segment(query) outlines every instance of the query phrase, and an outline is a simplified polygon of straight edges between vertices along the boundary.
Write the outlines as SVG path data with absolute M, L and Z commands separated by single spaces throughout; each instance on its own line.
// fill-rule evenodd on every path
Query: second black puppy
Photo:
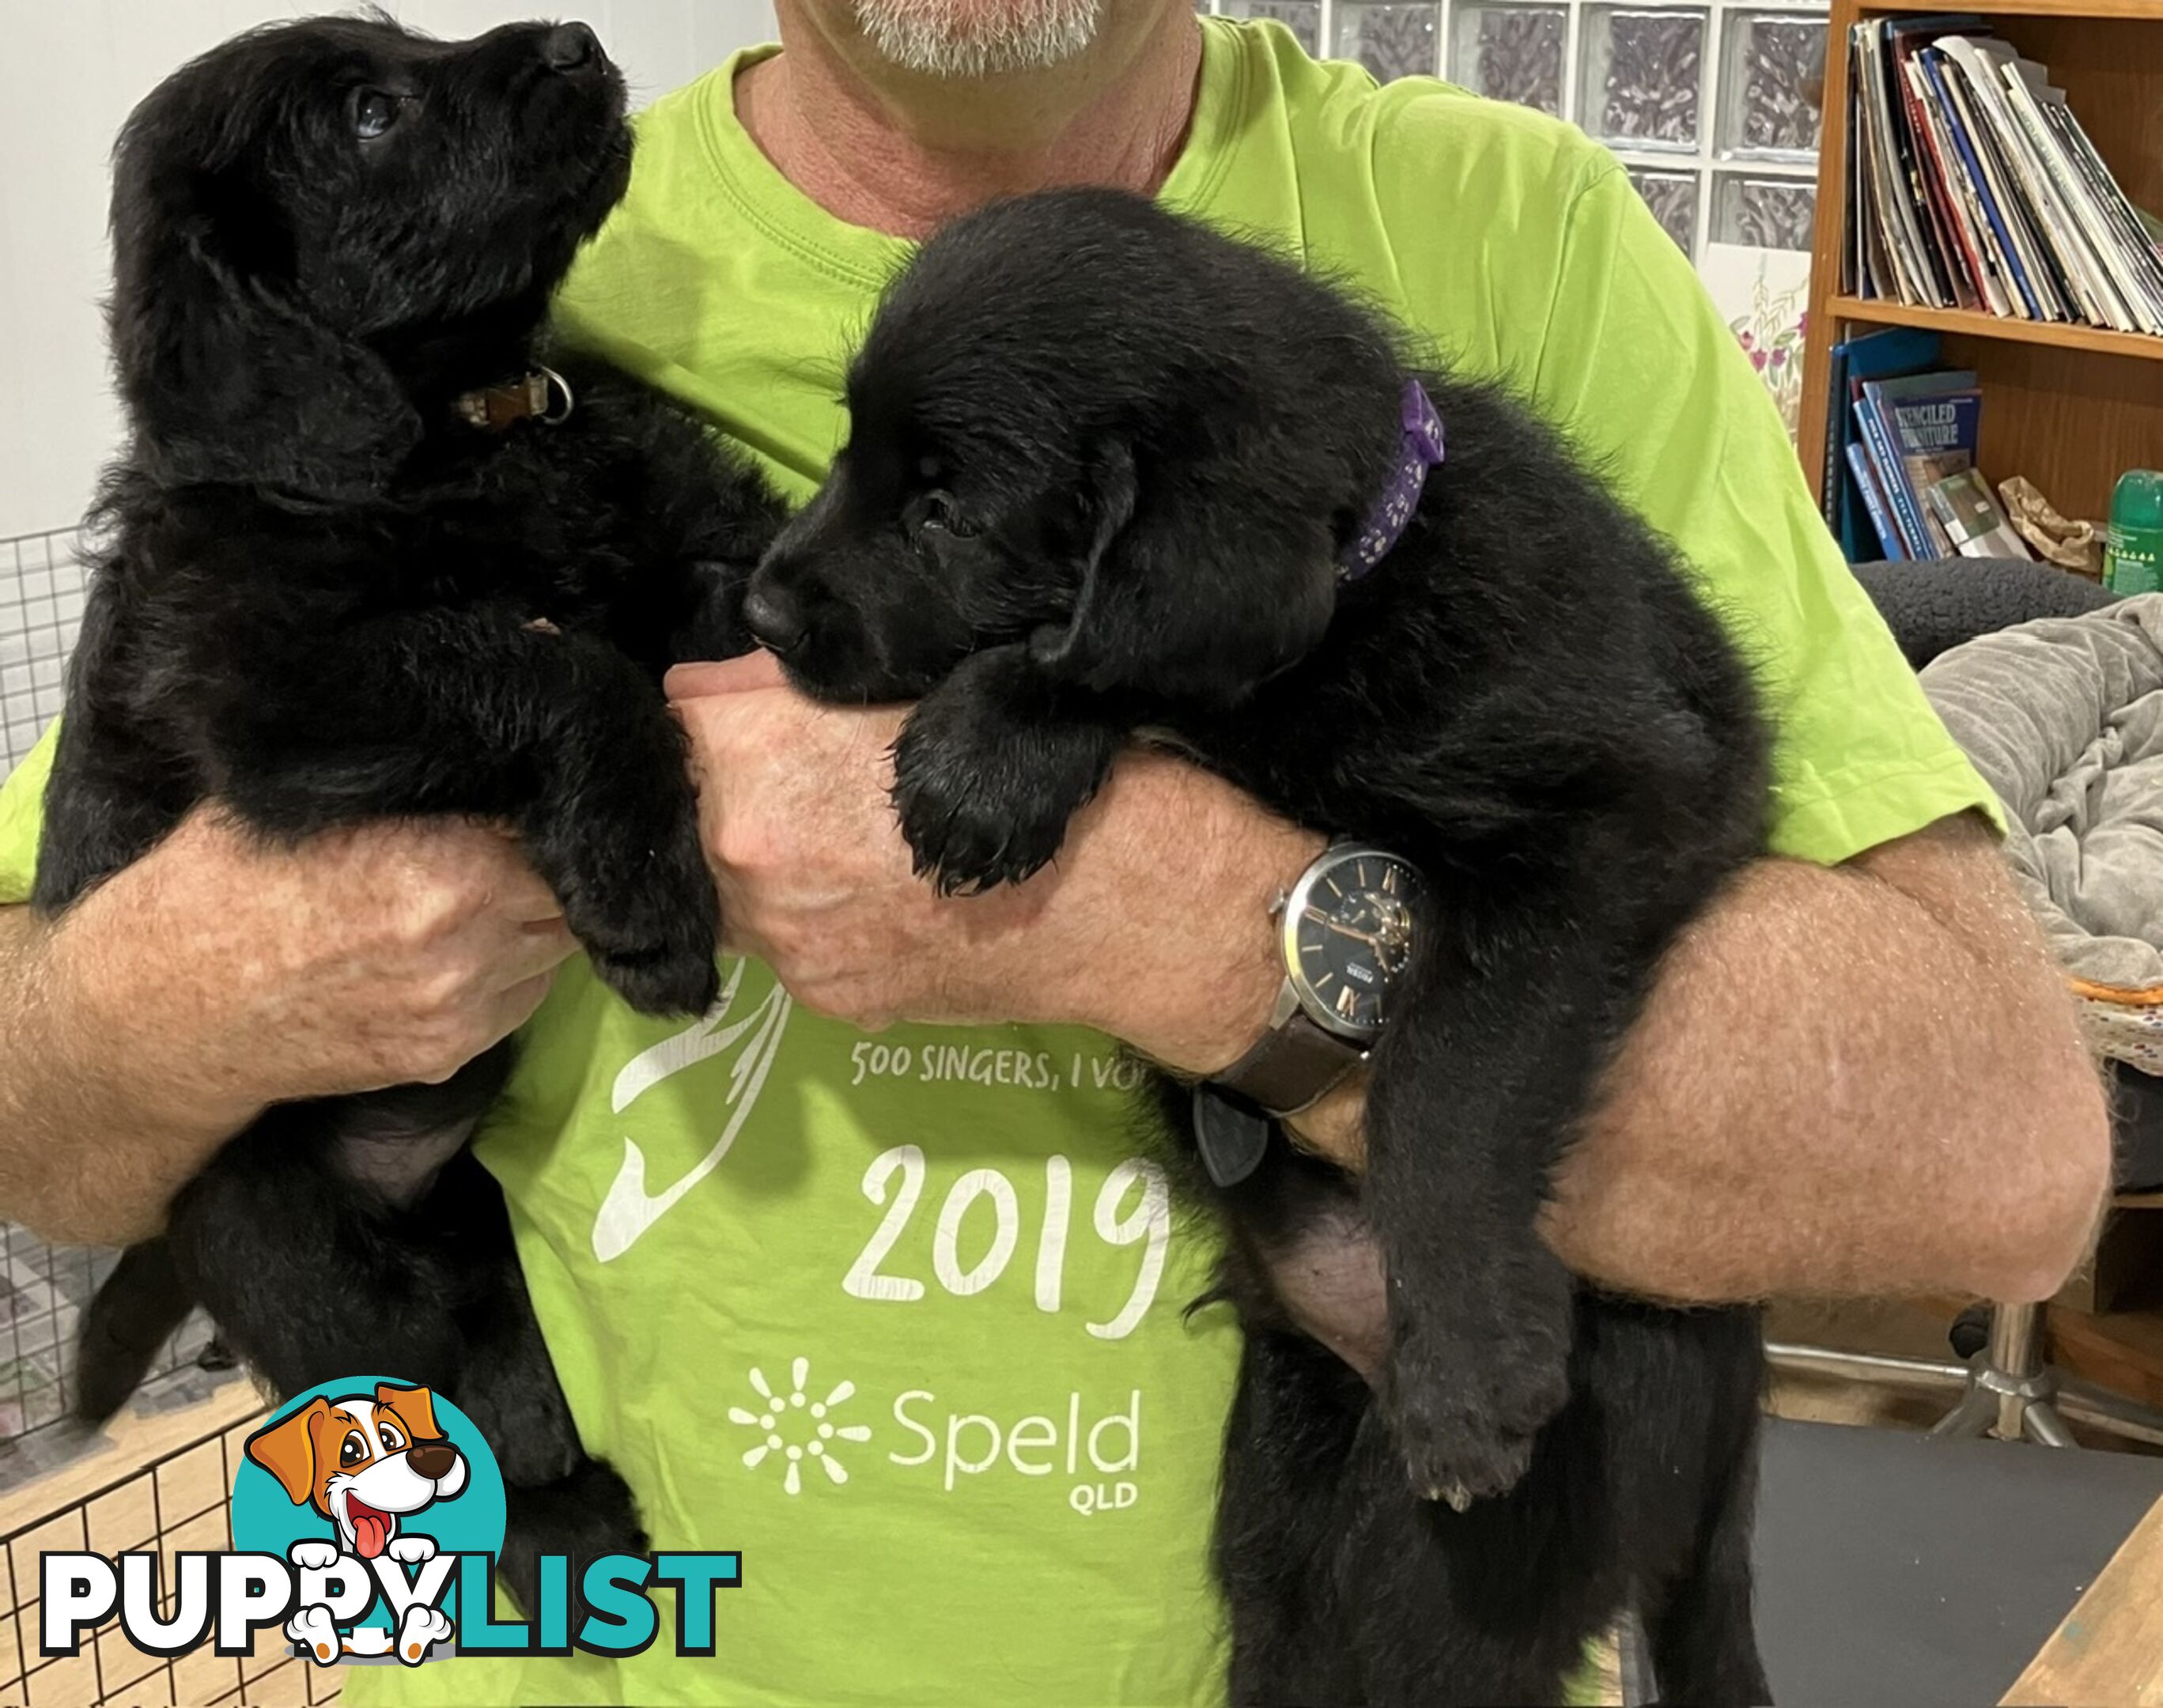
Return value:
M 1535 1230 L 1551 1177 L 1673 937 L 1762 842 L 1768 747 L 1747 673 L 1669 550 L 1505 396 L 1409 364 L 1378 320 L 1286 264 L 1126 196 L 1080 191 L 1010 202 L 958 222 L 930 242 L 888 294 L 849 377 L 850 437 L 825 489 L 779 539 L 752 585 L 746 620 L 807 689 L 839 699 L 920 699 L 898 743 L 896 805 L 921 867 L 956 889 L 1020 878 L 1047 860 L 1129 736 L 1150 727 L 1292 820 L 1407 861 L 1424 882 L 1374 906 L 1410 951 L 1369 1067 L 1365 1180 L 1355 1185 L 1278 1144 L 1249 1178 L 1216 1192 L 1235 1234 L 1228 1288 L 1249 1333 L 1228 1443 L 1217 1559 L 1233 1607 L 1237 1700 L 1307 1704 L 1553 1701 L 1585 1638 L 1633 1600 L 1651 1624 L 1663 1688 L 1676 1701 L 1764 1700 L 1750 1625 L 1747 1554 L 1759 1354 L 1750 1312 L 1667 1312 L 1579 1289 Z M 1299 1332 L 1315 1322 L 1294 1281 L 1321 1271 L 1367 1287 L 1387 1330 L 1366 1384 Z
M 214 796 L 255 832 L 283 841 L 381 815 L 472 815 L 508 822 L 605 980 L 642 1010 L 698 1012 L 716 994 L 717 904 L 699 841 L 683 746 L 657 681 L 673 660 L 737 651 L 740 587 L 780 517 L 764 486 L 657 395 L 594 364 L 536 365 L 549 294 L 627 186 L 631 150 L 622 81 L 584 26 L 512 25 L 469 43 L 437 43 L 380 21 L 319 20 L 270 28 L 226 44 L 168 78 L 130 118 L 115 160 L 113 346 L 133 439 L 107 483 L 96 567 L 50 787 L 33 904 L 54 914 L 145 852 L 198 802 Z M 379 1374 L 433 1387 L 467 1411 L 495 1451 L 508 1491 L 503 1574 L 530 1608 L 536 1552 L 638 1551 L 644 1544 L 627 1487 L 582 1449 L 521 1280 L 500 1192 L 464 1147 L 511 1066 L 501 1044 L 440 1083 L 274 1106 L 176 1197 L 164 1239 L 132 1250 L 87 1314 L 79 1409 L 98 1418 L 118 1406 L 192 1302 L 282 1396 L 332 1379 Z

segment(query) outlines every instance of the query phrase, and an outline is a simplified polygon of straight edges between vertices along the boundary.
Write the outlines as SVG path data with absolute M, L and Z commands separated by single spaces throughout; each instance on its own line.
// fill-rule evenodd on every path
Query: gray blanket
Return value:
M 2163 992 L 2163 594 L 2129 599 L 2085 616 L 2040 620 L 1980 637 L 1939 657 L 1919 676 L 1932 704 L 2002 801 L 2011 822 L 2007 851 L 2019 883 L 2072 978 L 2115 993 Z M 2139 1019 L 2163 1019 L 2152 1009 Z

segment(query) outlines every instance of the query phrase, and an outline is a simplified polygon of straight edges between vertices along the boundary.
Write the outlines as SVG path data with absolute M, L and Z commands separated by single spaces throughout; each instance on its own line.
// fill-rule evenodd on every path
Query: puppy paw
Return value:
M 642 1013 L 660 1015 L 697 1015 L 704 1014 L 719 997 L 720 977 L 710 944 L 702 955 L 675 946 L 641 948 L 613 952 L 594 951 L 591 956 L 599 976 L 631 1005 Z
M 436 1608 L 417 1604 L 408 1607 L 399 1623 L 395 1652 L 400 1661 L 409 1666 L 417 1665 L 427 1658 L 432 1645 L 451 1638 L 454 1627 L 448 1616 Z
M 894 804 L 918 873 L 931 878 L 943 893 L 972 892 L 1025 878 L 1051 861 L 1064 841 L 1071 818 L 1100 788 L 1118 747 L 1115 731 L 1096 723 L 1059 719 L 1030 699 L 1041 688 L 1003 679 L 1026 668 L 1017 656 L 954 678 L 924 700 L 906 723 L 895 747 Z
M 718 902 L 694 822 L 688 817 L 661 836 L 594 847 L 573 880 L 561 892 L 568 926 L 586 948 L 600 977 L 636 1009 L 655 1014 L 703 1014 L 717 999 L 720 984 L 717 956 L 720 926 Z
M 285 1636 L 319 1665 L 331 1665 L 339 1658 L 343 1651 L 342 1639 L 327 1608 L 318 1604 L 302 1607 L 288 1620 L 284 1628 Z
M 422 1563 L 435 1557 L 437 1544 L 432 1538 L 421 1535 L 408 1535 L 394 1538 L 387 1545 L 385 1551 L 394 1560 L 408 1564 Z
M 1386 1365 L 1384 1407 L 1416 1493 L 1463 1511 L 1474 1501 L 1507 1494 L 1527 1471 L 1539 1434 L 1569 1398 L 1567 1314 L 1560 1333 L 1536 1310 L 1529 1321 L 1473 1323 L 1455 1317 L 1400 1328 Z
M 507 1489 L 506 1529 L 497 1563 L 497 1579 L 520 1608 L 530 1614 L 537 1604 L 539 1555 L 557 1553 L 580 1561 L 612 1553 L 643 1555 L 649 1545 L 629 1485 L 606 1462 L 582 1457 L 570 1474 L 545 1485 Z
M 291 1564 L 301 1569 L 325 1569 L 337 1563 L 339 1550 L 332 1543 L 324 1540 L 299 1540 L 290 1546 L 287 1557 Z

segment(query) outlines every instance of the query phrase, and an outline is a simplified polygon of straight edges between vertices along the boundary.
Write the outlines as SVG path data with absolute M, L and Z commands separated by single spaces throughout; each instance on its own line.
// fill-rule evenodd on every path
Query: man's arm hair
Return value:
M 102 977 L 93 956 L 90 933 L 71 933 L 67 923 L 39 919 L 26 905 L 0 908 L 0 1035 L 9 1041 L 0 1055 L 0 1213 L 56 1242 L 125 1244 L 156 1233 L 170 1196 L 247 1117 L 244 1110 L 225 1114 L 161 1087 L 152 1062 L 121 1061 L 115 1053 L 137 1029 L 114 1025 L 100 1013 L 94 996 Z
M 1985 828 L 1967 816 L 1944 821 L 1831 868 L 1770 857 L 1749 867 L 1674 947 L 1605 1082 L 1600 1103 L 1558 1176 L 1545 1232 L 1574 1270 L 1628 1292 L 1687 1302 L 1961 1291 L 2007 1302 L 2046 1298 L 2086 1254 L 2108 1182 L 2109 1122 L 2099 1075 L 2079 1035 L 2072 1002 Z M 1317 1149 L 1356 1155 L 1357 1089 L 1301 1121 Z
M 322 834 L 292 849 L 268 846 L 209 808 L 194 814 L 149 853 L 49 920 L 17 905 L 0 913 L 0 1215 L 57 1240 L 118 1244 L 157 1231 L 172 1194 L 272 1101 L 348 1093 L 404 1082 L 442 1080 L 526 1020 L 547 992 L 554 967 L 575 949 L 554 899 L 505 831 L 460 820 L 388 820 Z

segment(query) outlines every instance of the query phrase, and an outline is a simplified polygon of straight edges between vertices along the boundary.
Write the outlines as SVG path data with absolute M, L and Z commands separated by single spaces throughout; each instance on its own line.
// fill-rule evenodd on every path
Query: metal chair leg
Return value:
M 2066 1420 L 2163 1446 L 2163 1414 L 2051 1367 L 2041 1357 L 2042 1307 L 2033 1303 L 1994 1306 L 1987 1345 L 1967 1365 L 1842 1351 L 1783 1343 L 1767 1343 L 1768 1360 L 1776 1370 L 1846 1381 L 1961 1390 L 1961 1399 L 1929 1433 L 1947 1438 L 1993 1436 L 2057 1448 L 2077 1448 Z
M 2058 1408 L 2075 1421 L 2133 1439 L 2163 1446 L 2163 1413 L 2099 1387 L 2078 1377 L 2058 1377 Z
M 1971 1373 L 1967 1365 L 1836 1350 L 1788 1343 L 1768 1342 L 1765 1349 L 1768 1362 L 1777 1371 L 1866 1382 L 1883 1382 L 1935 1388 L 1965 1389 Z
M 1990 1433 L 1998 1417 L 1998 1396 L 1977 1386 L 1965 1395 L 1955 1407 L 1930 1428 L 1930 1435 L 1944 1438 L 1982 1438 Z
M 1621 1697 L 1624 1708 L 1652 1708 L 1659 1700 L 1659 1691 L 1651 1658 L 1649 1636 L 1643 1622 L 1634 1608 L 1626 1608 L 1616 1622 L 1614 1634 L 1616 1647 Z
M 2048 1399 L 2025 1401 L 2019 1412 L 2019 1422 L 2022 1432 L 2029 1438 L 2044 1446 L 2059 1449 L 2076 1449 L 2078 1444 L 2065 1425 L 2056 1406 Z

